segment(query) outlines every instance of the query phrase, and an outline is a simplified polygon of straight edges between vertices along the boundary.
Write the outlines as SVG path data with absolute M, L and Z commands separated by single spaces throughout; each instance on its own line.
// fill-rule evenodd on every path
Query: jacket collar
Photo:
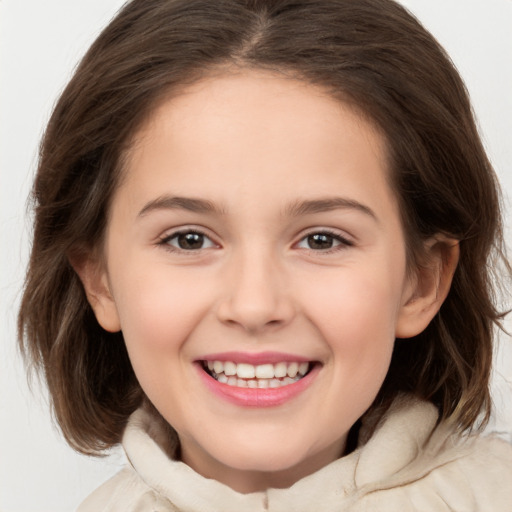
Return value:
M 270 489 L 266 491 L 248 494 L 241 494 L 214 480 L 204 478 L 182 462 L 172 459 L 169 454 L 170 447 L 165 445 L 168 428 L 160 423 L 150 411 L 141 408 L 131 416 L 123 438 L 123 445 L 130 463 L 146 484 L 168 500 L 181 512 L 212 512 L 220 510 L 227 512 L 237 512 L 241 510 L 283 512 L 305 512 L 337 509 L 344 500 L 348 504 L 361 493 L 406 483 L 417 478 L 430 469 L 423 458 L 425 442 L 430 441 L 438 418 L 437 409 L 431 404 L 403 395 L 395 401 L 377 426 L 371 438 L 365 442 L 370 421 L 363 423 L 360 434 L 360 443 L 356 450 L 301 480 L 288 489 Z M 444 444 L 445 432 L 435 444 Z M 438 460 L 439 451 L 434 448 L 433 460 Z

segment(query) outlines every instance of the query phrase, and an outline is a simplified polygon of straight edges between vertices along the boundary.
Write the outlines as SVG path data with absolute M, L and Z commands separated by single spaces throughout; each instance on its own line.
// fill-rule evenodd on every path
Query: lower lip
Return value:
M 276 388 L 245 388 L 227 385 L 219 382 L 211 376 L 203 369 L 200 363 L 197 367 L 201 378 L 208 389 L 217 396 L 229 402 L 242 407 L 262 408 L 279 406 L 293 399 L 307 389 L 312 383 L 319 371 L 319 365 L 315 365 L 311 371 L 304 377 L 294 383 Z

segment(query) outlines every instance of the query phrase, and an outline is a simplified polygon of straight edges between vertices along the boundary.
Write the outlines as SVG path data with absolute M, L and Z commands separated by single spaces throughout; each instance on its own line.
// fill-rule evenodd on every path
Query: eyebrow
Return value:
M 303 215 L 320 213 L 340 209 L 347 209 L 359 211 L 369 216 L 378 221 L 377 217 L 373 210 L 367 206 L 357 201 L 351 199 L 340 197 L 329 197 L 320 199 L 297 201 L 292 203 L 285 208 L 285 215 L 295 217 Z M 210 201 L 202 199 L 177 196 L 172 196 L 164 195 L 146 203 L 137 216 L 142 217 L 153 211 L 179 209 L 190 211 L 196 213 L 213 213 L 219 215 L 225 214 L 224 209 L 220 208 Z
M 138 214 L 139 217 L 143 217 L 153 211 L 162 210 L 180 209 L 198 213 L 209 213 L 224 214 L 223 210 L 218 208 L 215 204 L 207 200 L 194 198 L 175 196 L 169 196 L 165 195 L 157 198 L 145 204 Z
M 357 201 L 348 198 L 338 197 L 329 197 L 320 199 L 299 201 L 293 203 L 286 208 L 285 213 L 292 217 L 296 216 L 319 213 L 340 209 L 346 209 L 359 211 L 371 217 L 376 221 L 378 221 L 377 216 L 373 210 L 367 206 Z

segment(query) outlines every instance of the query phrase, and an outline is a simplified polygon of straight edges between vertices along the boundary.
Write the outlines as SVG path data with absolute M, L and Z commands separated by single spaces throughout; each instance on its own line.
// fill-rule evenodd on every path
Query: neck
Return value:
M 288 488 L 303 478 L 319 470 L 345 454 L 346 442 L 346 437 L 292 466 L 283 468 L 272 468 L 272 461 L 269 461 L 269 467 L 264 470 L 259 470 L 243 467 L 243 455 L 239 456 L 241 464 L 237 467 L 224 464 L 203 451 L 197 445 L 194 450 L 185 442 L 181 447 L 181 460 L 205 478 L 214 479 L 240 493 L 246 494 L 263 491 L 272 488 Z

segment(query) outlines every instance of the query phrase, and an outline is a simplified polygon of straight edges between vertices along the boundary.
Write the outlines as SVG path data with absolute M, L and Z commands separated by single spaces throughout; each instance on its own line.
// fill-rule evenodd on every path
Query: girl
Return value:
M 408 12 L 392 1 L 132 0 L 93 44 L 55 108 L 44 138 L 34 192 L 36 218 L 33 249 L 19 321 L 22 348 L 45 373 L 57 418 L 68 443 L 83 453 L 96 453 L 122 441 L 130 464 L 85 501 L 79 511 L 118 510 L 380 510 L 509 510 L 512 499 L 512 447 L 497 440 L 464 434 L 485 423 L 490 413 L 489 378 L 494 324 L 501 318 L 494 303 L 493 267 L 503 252 L 497 184 L 479 139 L 464 86 L 442 49 Z

